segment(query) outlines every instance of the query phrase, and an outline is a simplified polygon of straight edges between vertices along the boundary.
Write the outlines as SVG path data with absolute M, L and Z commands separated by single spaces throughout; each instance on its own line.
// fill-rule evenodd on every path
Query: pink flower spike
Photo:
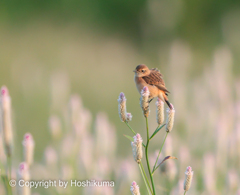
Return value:
M 144 86 L 141 92 L 142 96 L 144 96 L 148 97 L 150 94 L 149 90 L 147 86 Z
M 1 91 L 1 95 L 4 96 L 8 96 L 9 92 L 8 94 L 8 90 L 6 86 L 2 86 Z
M 20 164 L 17 171 L 17 176 L 18 180 L 22 179 L 26 181 L 28 181 L 30 179 L 29 168 L 28 164 L 25 162 L 24 162 L 20 163 Z M 25 187 L 21 188 L 22 189 L 26 190 L 23 188 Z M 29 194 L 31 193 L 26 193 Z
M 139 187 L 135 181 L 133 181 L 131 186 L 130 190 L 132 194 L 133 195 L 140 195 Z
M 28 169 L 28 165 L 24 162 L 22 162 L 21 164 L 20 162 L 19 169 L 20 172 L 27 170 Z
M 187 170 L 188 172 L 192 172 L 192 168 L 189 166 L 188 165 Z
M 133 137 L 134 141 L 135 142 L 131 142 L 132 149 L 134 160 L 138 163 L 140 163 L 143 155 L 142 150 L 142 140 L 143 142 L 141 135 L 139 134 L 137 134 Z
M 31 135 L 30 134 L 26 134 L 25 136 L 25 140 L 30 140 L 31 139 Z
M 141 135 L 137 133 L 133 138 L 134 138 L 134 142 L 138 142 L 143 140 L 142 139 Z
M 122 101 L 126 99 L 124 94 L 125 93 L 121 92 L 119 97 Z
M 30 133 L 26 133 L 24 136 L 23 145 L 33 144 L 34 146 L 34 141 L 32 135 Z
M 134 180 L 132 183 L 132 186 L 137 186 L 137 184 Z
M 126 103 L 126 98 L 123 92 L 121 92 L 118 99 L 118 108 L 119 116 L 122 122 L 128 122 L 127 114 Z
M 141 105 L 144 116 L 147 117 L 149 116 L 149 111 L 150 113 L 149 106 L 149 97 L 150 93 L 148 89 L 149 88 L 145 86 L 141 91 L 140 105 Z
M 34 151 L 35 143 L 31 134 L 30 133 L 26 133 L 24 136 L 23 143 L 22 141 L 24 152 L 24 159 L 28 166 L 32 165 L 34 156 Z
M 127 113 L 127 121 L 131 121 L 132 119 L 132 114 L 131 113 Z
M 189 165 L 186 170 L 185 175 L 184 186 L 183 186 L 185 191 L 188 191 L 190 189 L 192 181 L 193 175 L 194 172 L 193 172 L 191 167 Z
M 13 146 L 13 135 L 12 131 L 11 108 L 11 98 L 9 95 L 9 94 L 8 90 L 6 86 L 2 86 L 1 88 L 0 101 L 1 119 L 1 121 L 2 125 L 1 125 L 3 132 L 3 137 L 5 149 L 6 154 L 9 156 L 13 155 L 12 154 Z

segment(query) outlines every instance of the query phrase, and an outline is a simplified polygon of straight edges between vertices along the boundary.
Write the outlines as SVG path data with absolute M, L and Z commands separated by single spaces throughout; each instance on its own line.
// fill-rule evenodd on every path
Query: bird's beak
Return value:
M 134 70 L 132 71 L 136 73 L 136 70 Z

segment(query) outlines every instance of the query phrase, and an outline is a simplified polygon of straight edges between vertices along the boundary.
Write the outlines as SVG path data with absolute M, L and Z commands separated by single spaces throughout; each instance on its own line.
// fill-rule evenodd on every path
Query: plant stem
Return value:
M 168 132 L 167 132 L 163 142 L 160 150 L 157 158 L 153 168 L 152 173 L 153 174 L 156 169 L 156 167 L 159 157 L 164 145 L 166 139 L 168 134 Z
M 7 170 L 6 172 L 8 176 L 9 181 L 11 178 L 11 158 L 8 154 L 7 157 Z
M 146 122 L 147 136 L 147 143 L 145 149 L 146 160 L 149 174 L 151 181 L 152 185 L 153 195 L 156 195 L 155 190 L 154 182 L 153 179 L 149 163 L 148 154 L 149 137 L 148 121 L 148 120 L 147 116 L 146 118 Z
M 161 126 L 162 125 L 158 125 L 155 131 Z
M 125 122 L 126 124 L 133 133 L 135 136 L 137 134 L 130 126 L 127 122 Z M 144 143 L 142 143 L 143 147 L 146 147 Z
M 150 188 L 151 193 L 153 193 L 149 182 L 146 174 L 144 168 L 142 164 L 142 162 L 140 162 L 141 167 L 143 171 L 145 178 L 148 184 L 149 190 Z
M 186 192 L 185 190 L 184 195 L 186 194 Z
M 128 123 L 129 122 L 125 122 L 126 124 L 133 133 L 135 136 L 136 134 L 136 132 L 132 129 Z
M 8 192 L 7 193 L 8 195 L 12 195 L 12 188 L 9 184 L 9 182 L 11 179 L 11 156 L 9 155 L 7 155 L 7 165 L 6 174 L 6 178 L 5 183 L 6 181 L 6 187 Z
M 7 177 L 7 175 L 1 175 L 1 176 L 5 189 L 7 195 L 10 193 L 8 193 L 9 189 L 9 185 Z
M 163 127 L 167 124 L 164 124 L 160 126 L 161 125 L 159 125 L 154 132 L 150 137 L 149 139 L 151 140 Z
M 153 194 L 151 193 L 150 193 L 149 189 L 150 189 L 147 183 L 144 175 L 143 172 L 142 168 L 140 164 L 139 165 L 138 163 L 139 167 L 140 170 L 144 181 L 148 191 L 148 194 Z
M 159 124 L 154 132 L 157 131 L 160 126 Z M 153 135 L 151 135 L 150 137 L 150 141 L 152 139 Z

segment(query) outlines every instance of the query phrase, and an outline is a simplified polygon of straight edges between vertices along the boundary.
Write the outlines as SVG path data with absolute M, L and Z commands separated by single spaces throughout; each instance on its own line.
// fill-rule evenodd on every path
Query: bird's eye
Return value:
M 140 71 L 145 72 L 144 68 L 143 70 Z

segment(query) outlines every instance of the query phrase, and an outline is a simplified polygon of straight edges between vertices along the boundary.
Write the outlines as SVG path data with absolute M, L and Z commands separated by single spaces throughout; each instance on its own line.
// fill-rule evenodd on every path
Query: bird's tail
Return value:
M 172 110 L 172 107 L 170 103 L 166 98 L 165 101 L 169 108 Z
M 169 108 L 172 110 L 172 106 L 168 100 L 167 96 L 164 94 L 163 97 L 164 95 L 164 99 Z

